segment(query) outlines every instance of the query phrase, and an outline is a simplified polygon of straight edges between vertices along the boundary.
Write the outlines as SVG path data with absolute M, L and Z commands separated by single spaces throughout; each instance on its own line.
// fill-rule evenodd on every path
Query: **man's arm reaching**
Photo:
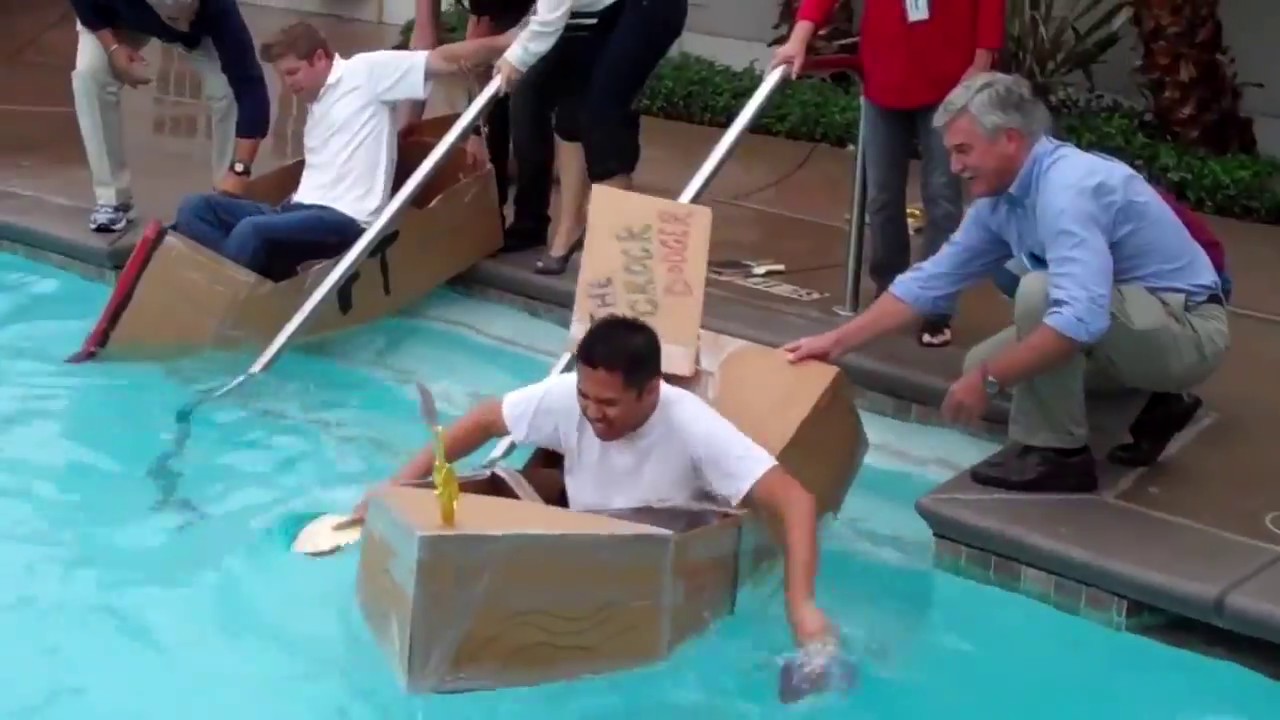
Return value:
M 816 604 L 815 591 L 818 557 L 816 499 L 806 488 L 780 465 L 773 465 L 752 487 L 747 496 L 748 504 L 770 516 L 767 524 L 784 550 L 784 582 L 787 614 L 798 646 L 825 640 L 830 633 L 825 617 Z
M 476 68 L 493 64 L 505 51 L 515 36 L 515 30 L 499 35 L 473 38 L 443 45 L 430 52 L 427 62 L 426 73 L 426 81 L 442 75 L 464 72 Z
M 443 431 L 442 438 L 447 460 L 452 462 L 468 456 L 489 441 L 509 434 L 504 420 L 500 400 L 490 400 L 478 404 L 456 422 Z M 405 484 L 426 478 L 431 474 L 435 461 L 435 442 L 425 447 L 391 479 L 392 484 Z

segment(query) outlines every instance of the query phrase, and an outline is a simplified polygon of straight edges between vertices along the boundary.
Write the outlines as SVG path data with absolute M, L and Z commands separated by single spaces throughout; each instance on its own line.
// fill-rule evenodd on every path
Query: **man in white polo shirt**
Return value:
M 831 635 L 827 619 L 814 601 L 817 562 L 816 499 L 764 449 L 697 395 L 664 381 L 661 374 L 661 346 L 656 332 L 641 320 L 614 315 L 595 321 L 577 346 L 577 369 L 510 392 L 501 399 L 478 404 L 443 433 L 444 450 L 451 459 L 466 457 L 494 438 L 510 435 L 515 442 L 556 451 L 564 456 L 564 484 L 570 509 L 600 511 L 695 504 L 710 495 L 729 507 L 747 501 L 780 521 L 784 550 L 786 607 L 795 638 L 800 647 L 825 640 Z M 435 453 L 429 445 L 404 467 L 389 484 L 407 484 L 430 477 Z M 363 517 L 363 501 L 354 514 Z
M 214 192 L 189 196 L 179 206 L 173 229 L 255 273 L 278 281 L 293 273 L 272 258 L 283 252 L 288 256 L 290 269 L 307 260 L 332 258 L 348 249 L 382 210 L 390 197 L 396 160 L 397 134 L 393 110 L 399 101 L 427 99 L 435 76 L 462 71 L 466 67 L 494 62 L 500 52 L 491 41 L 458 42 L 429 51 L 395 50 L 364 52 L 345 59 L 332 52 L 324 35 L 308 22 L 297 22 L 286 27 L 260 46 L 259 59 L 272 65 L 288 91 L 309 105 L 304 131 L 304 167 L 294 195 L 278 207 Z

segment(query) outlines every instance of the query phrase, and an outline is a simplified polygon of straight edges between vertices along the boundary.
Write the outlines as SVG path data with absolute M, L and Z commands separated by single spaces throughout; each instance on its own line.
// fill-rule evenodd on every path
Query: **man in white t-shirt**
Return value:
M 660 341 L 651 327 L 640 320 L 611 315 L 594 323 L 577 346 L 577 372 L 558 375 L 508 393 L 501 399 L 478 404 L 442 434 L 445 450 L 450 459 L 464 458 L 492 439 L 510 435 L 515 442 L 560 452 L 564 457 L 564 483 L 570 509 L 606 510 L 699 503 L 709 494 L 730 507 L 749 499 L 750 505 L 780 520 L 784 550 L 787 611 L 796 640 L 802 646 L 829 637 L 828 621 L 814 602 L 814 585 L 817 561 L 815 498 L 764 449 L 698 396 L 662 380 Z M 430 476 L 435 454 L 430 445 L 406 465 L 389 484 L 411 483 Z M 355 515 L 364 515 L 363 501 Z
M 321 31 L 305 21 L 287 26 L 259 47 L 260 60 L 272 64 L 282 83 L 308 107 L 304 131 L 304 167 L 294 195 L 279 207 L 212 192 L 190 196 L 181 203 L 173 227 L 177 231 L 238 264 L 273 280 L 285 279 L 303 261 L 332 258 L 348 249 L 377 217 L 389 200 L 396 162 L 397 134 L 393 108 L 398 101 L 427 99 L 434 76 L 462 71 L 465 67 L 493 62 L 501 51 L 490 41 L 473 41 L 450 44 L 431 51 L 392 50 L 364 52 L 345 59 L 332 51 Z M 272 262 L 283 252 L 288 263 Z

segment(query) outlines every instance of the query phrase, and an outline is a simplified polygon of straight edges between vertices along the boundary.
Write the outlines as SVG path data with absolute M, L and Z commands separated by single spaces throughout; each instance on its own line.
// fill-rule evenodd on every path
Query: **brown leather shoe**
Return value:
M 1114 447 L 1107 455 L 1108 462 L 1128 467 L 1145 467 L 1155 463 L 1175 437 L 1189 426 L 1203 405 L 1203 400 L 1194 394 L 1152 393 L 1143 408 L 1130 426 L 1131 441 Z

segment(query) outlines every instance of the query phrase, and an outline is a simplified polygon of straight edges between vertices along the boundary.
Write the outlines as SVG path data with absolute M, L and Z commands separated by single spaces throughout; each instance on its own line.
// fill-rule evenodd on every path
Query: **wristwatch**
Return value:
M 986 395 L 991 399 L 1002 392 L 1003 388 L 997 379 L 992 376 L 987 369 L 985 363 L 981 368 Z
M 247 178 L 251 176 L 251 168 L 249 164 L 237 160 L 233 162 L 230 167 L 230 171 L 235 175 Z

